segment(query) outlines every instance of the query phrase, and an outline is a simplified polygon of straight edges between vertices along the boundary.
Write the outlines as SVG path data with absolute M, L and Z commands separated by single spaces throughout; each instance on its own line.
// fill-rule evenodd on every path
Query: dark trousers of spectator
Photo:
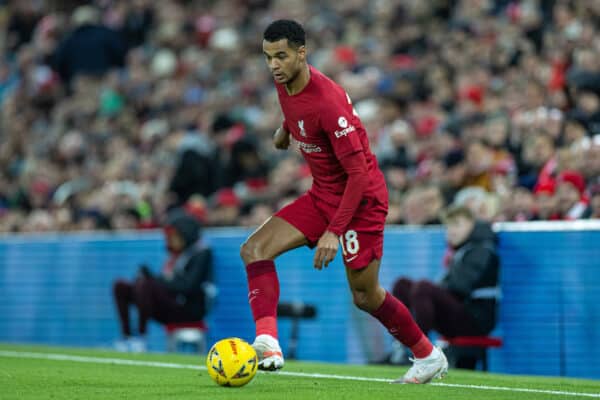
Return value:
M 163 324 L 194 321 L 198 319 L 197 316 L 191 315 L 185 310 L 183 306 L 177 303 L 174 295 L 152 278 L 138 278 L 134 283 L 122 280 L 116 281 L 113 286 L 113 293 L 120 321 L 122 334 L 126 337 L 131 336 L 130 317 L 129 306 L 134 305 L 137 307 L 139 316 L 139 335 L 145 335 L 147 328 L 147 323 L 149 319 L 153 319 Z
M 450 292 L 429 281 L 417 281 L 401 278 L 394 285 L 392 293 L 410 309 L 418 325 L 425 334 L 433 329 L 442 335 L 448 337 L 480 335 L 482 331 L 477 326 L 472 317 L 466 310 L 463 302 Z

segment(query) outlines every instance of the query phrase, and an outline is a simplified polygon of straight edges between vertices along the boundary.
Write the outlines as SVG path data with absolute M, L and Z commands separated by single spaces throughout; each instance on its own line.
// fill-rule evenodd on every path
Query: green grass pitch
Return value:
M 222 388 L 213 383 L 206 372 L 204 357 L 191 355 L 161 354 L 132 355 L 99 350 L 0 344 L 0 400 L 50 399 L 54 400 L 69 399 L 144 399 L 214 400 L 223 399 L 293 400 L 334 399 L 362 400 L 373 399 L 429 400 L 476 399 L 480 400 L 497 399 L 522 400 L 543 399 L 577 399 L 600 398 L 600 381 L 575 379 L 504 375 L 452 370 L 446 378 L 431 385 L 400 385 L 387 383 L 403 374 L 407 368 L 380 366 L 366 366 L 300 362 L 287 362 L 283 371 L 276 373 L 260 373 L 247 386 L 239 388 Z

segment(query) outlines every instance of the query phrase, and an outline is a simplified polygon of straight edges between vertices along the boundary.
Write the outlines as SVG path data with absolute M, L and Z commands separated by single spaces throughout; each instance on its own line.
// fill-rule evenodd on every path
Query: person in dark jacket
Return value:
M 100 24 L 100 12 L 92 6 L 80 6 L 73 12 L 72 21 L 74 29 L 59 45 L 54 55 L 54 68 L 65 83 L 69 85 L 74 77 L 81 74 L 86 75 L 101 76 L 112 68 L 120 68 L 124 66 L 127 49 L 121 36 L 115 31 Z
M 211 250 L 200 241 L 201 228 L 198 221 L 181 209 L 175 209 L 170 212 L 164 229 L 167 248 L 170 255 L 160 276 L 154 276 L 147 266 L 141 266 L 137 277 L 134 282 L 118 280 L 113 284 L 113 292 L 121 327 L 123 338 L 115 343 L 116 350 L 141 352 L 146 350 L 145 336 L 148 320 L 153 319 L 162 324 L 201 321 L 208 310 L 210 301 L 214 296 L 216 290 L 213 283 L 213 263 Z M 129 307 L 132 303 L 137 307 L 139 318 L 139 337 L 133 337 L 129 319 Z
M 403 277 L 394 283 L 393 294 L 404 303 L 413 313 L 418 324 L 424 333 L 434 330 L 446 337 L 485 335 L 492 331 L 496 323 L 496 303 L 500 295 L 499 282 L 499 259 L 496 251 L 497 239 L 489 223 L 476 220 L 473 214 L 467 207 L 450 207 L 443 218 L 447 228 L 447 240 L 452 252 L 448 262 L 448 270 L 439 284 L 424 280 L 415 282 Z

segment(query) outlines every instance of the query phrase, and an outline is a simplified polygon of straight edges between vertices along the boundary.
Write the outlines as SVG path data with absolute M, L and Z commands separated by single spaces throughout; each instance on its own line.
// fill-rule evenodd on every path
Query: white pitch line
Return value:
M 590 393 L 572 392 L 549 390 L 537 389 L 519 388 L 503 387 L 493 386 L 473 385 L 459 384 L 437 383 L 431 383 L 431 385 L 440 386 L 462 388 L 474 389 L 487 390 L 506 391 L 515 392 L 536 393 L 569 396 L 589 397 L 596 398 L 600 398 L 600 393 Z
M 92 363 L 141 366 L 178 369 L 206 370 L 206 367 L 194 365 L 162 362 L 130 360 L 126 359 L 94 357 L 49 353 L 22 352 L 16 351 L 4 351 L 0 350 L 0 357 L 25 358 L 79 362 L 86 363 Z M 495 386 L 440 383 L 430 383 L 435 386 L 494 391 L 502 391 L 547 394 L 552 395 L 582 397 L 600 398 L 600 393 L 586 393 L 561 391 L 538 389 L 518 388 Z M 280 371 L 273 374 L 278 375 L 311 378 L 378 382 L 391 383 L 389 379 L 327 374 Z
M 87 363 L 114 364 L 119 365 L 127 365 L 142 366 L 157 367 L 179 369 L 183 369 L 206 370 L 206 367 L 193 365 L 170 363 L 163 362 L 143 361 L 114 358 L 91 357 L 63 354 L 43 353 L 8 351 L 0 351 L 0 356 L 6 357 L 19 358 L 44 359 L 48 360 L 69 361 Z

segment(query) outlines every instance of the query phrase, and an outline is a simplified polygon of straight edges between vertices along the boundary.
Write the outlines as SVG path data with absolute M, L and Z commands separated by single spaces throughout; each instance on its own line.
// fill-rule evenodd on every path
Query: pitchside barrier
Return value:
M 495 372 L 600 378 L 600 233 L 600 221 L 507 223 L 496 226 L 500 239 L 499 251 L 502 264 L 500 321 L 493 335 L 503 339 L 503 347 L 489 350 L 489 370 Z M 115 278 L 133 278 L 139 265 L 146 262 L 157 272 L 165 261 L 164 242 L 160 231 L 149 232 L 11 235 L 0 236 L 0 341 L 80 346 L 109 347 L 118 336 L 118 325 L 110 289 Z M 356 310 L 352 304 L 339 254 L 333 264 L 321 271 L 312 269 L 312 251 L 302 248 L 285 255 L 277 261 L 283 302 L 311 304 L 316 308 L 316 318 L 301 320 L 296 337 L 295 354 L 298 359 L 359 363 L 383 359 L 390 349 L 391 339 L 374 319 Z M 208 346 L 220 338 L 232 336 L 253 340 L 253 325 L 247 301 L 247 288 L 244 268 L 239 256 L 239 246 L 250 231 L 243 228 L 206 229 L 205 239 L 213 248 L 219 294 L 208 319 Z M 384 255 L 381 271 L 381 282 L 388 290 L 399 276 L 417 279 L 438 279 L 443 273 L 442 259 L 446 250 L 442 228 L 390 227 L 386 229 Z M 152 323 L 148 339 L 151 350 L 162 351 L 166 349 L 165 330 Z M 284 351 L 288 348 L 292 322 L 289 317 L 280 320 L 280 335 Z

